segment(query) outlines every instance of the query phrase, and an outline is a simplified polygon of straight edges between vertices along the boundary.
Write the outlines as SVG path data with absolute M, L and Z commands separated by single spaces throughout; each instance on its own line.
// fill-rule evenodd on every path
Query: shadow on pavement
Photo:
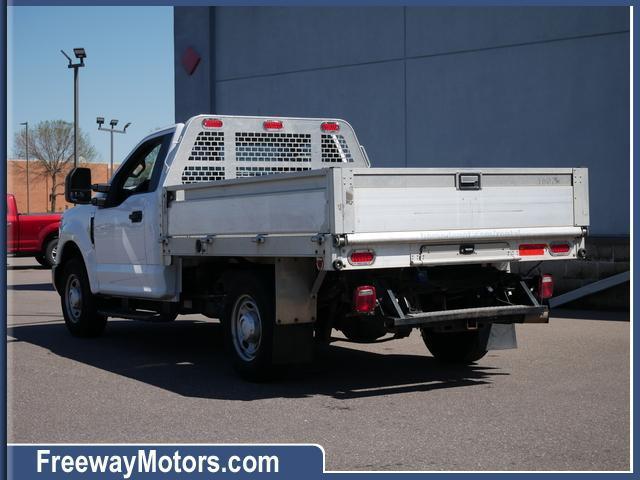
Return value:
M 41 283 L 21 284 L 7 285 L 7 290 L 24 291 L 54 291 L 54 286 L 50 283 Z
M 11 270 L 50 270 L 50 268 L 35 264 L 33 265 L 7 265 L 6 268 L 8 271 Z
M 237 377 L 224 353 L 220 325 L 206 322 L 186 321 L 152 325 L 129 321 L 111 321 L 102 337 L 94 339 L 82 339 L 71 337 L 63 324 L 20 325 L 8 329 L 8 334 L 20 342 L 26 342 L 45 348 L 58 355 L 158 387 L 184 396 L 247 401 L 257 399 L 284 397 L 296 398 L 314 395 L 323 395 L 344 399 L 487 384 L 493 375 L 508 375 L 483 366 L 449 367 L 440 365 L 425 351 L 425 355 L 388 355 L 361 351 L 334 345 L 328 347 L 313 364 L 293 369 L 289 368 L 274 383 L 256 384 L 248 383 Z
M 584 320 L 616 321 L 629 322 L 630 316 L 630 311 L 608 310 L 580 310 L 556 308 L 550 311 L 551 321 L 555 318 L 575 319 Z

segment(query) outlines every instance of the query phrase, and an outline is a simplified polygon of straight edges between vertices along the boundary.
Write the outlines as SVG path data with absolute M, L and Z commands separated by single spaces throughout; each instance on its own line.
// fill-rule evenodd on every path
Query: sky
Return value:
M 114 135 L 114 163 L 119 163 L 144 136 L 157 129 L 174 123 L 173 30 L 173 7 L 9 7 L 8 8 L 7 93 L 8 113 L 7 137 L 8 158 L 13 158 L 14 133 L 25 127 L 19 124 L 28 120 L 30 128 L 41 121 L 60 119 L 73 122 L 73 70 L 66 67 L 68 62 L 60 52 L 61 48 L 74 59 L 73 48 L 84 47 L 87 53 L 86 66 L 80 69 L 79 78 L 80 129 L 89 134 L 91 141 L 98 153 L 97 161 L 110 161 L 110 133 L 97 131 L 96 116 L 105 117 L 107 125 L 111 119 L 119 119 L 118 129 L 131 122 L 126 134 Z

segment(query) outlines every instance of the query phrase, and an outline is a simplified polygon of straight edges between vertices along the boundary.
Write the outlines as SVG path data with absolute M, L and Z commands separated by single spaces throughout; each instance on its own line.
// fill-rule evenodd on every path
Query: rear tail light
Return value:
M 568 255 L 571 249 L 571 245 L 567 243 L 555 243 L 550 245 L 549 250 L 552 255 Z
M 544 255 L 546 246 L 546 244 L 520 244 L 519 247 L 519 256 L 531 256 Z
M 339 124 L 336 122 L 323 122 L 321 125 L 321 130 L 327 132 L 337 132 L 341 129 L 340 128 Z
M 354 251 L 350 254 L 349 259 L 349 263 L 355 266 L 369 265 L 373 264 L 375 257 L 374 251 L 368 250 L 362 250 L 360 251 Z
M 359 286 L 355 289 L 353 299 L 353 308 L 356 313 L 371 313 L 375 310 L 376 304 L 376 291 L 375 287 L 366 285 L 364 286 Z
M 553 295 L 554 284 L 552 275 L 548 274 L 544 274 L 540 277 L 539 290 L 539 295 L 542 300 L 551 298 Z
M 222 120 L 218 119 L 211 118 L 207 118 L 202 121 L 202 126 L 205 128 L 219 128 L 223 126 L 223 124 Z
M 273 120 L 268 120 L 263 122 L 263 128 L 266 130 L 279 130 L 283 128 L 283 124 L 281 121 Z

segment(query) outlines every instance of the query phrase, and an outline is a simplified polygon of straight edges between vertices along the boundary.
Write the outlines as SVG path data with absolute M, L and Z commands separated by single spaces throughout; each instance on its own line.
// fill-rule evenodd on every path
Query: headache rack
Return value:
M 266 175 L 270 174 L 298 172 L 335 166 L 368 167 L 369 163 L 364 149 L 359 143 L 352 128 L 346 121 L 337 119 L 281 118 L 225 116 L 221 115 L 200 115 L 191 119 L 184 128 L 179 147 L 164 185 L 181 185 Z

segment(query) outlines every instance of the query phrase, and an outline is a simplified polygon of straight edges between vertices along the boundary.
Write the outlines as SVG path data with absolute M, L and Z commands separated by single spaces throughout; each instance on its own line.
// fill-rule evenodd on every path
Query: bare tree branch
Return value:
M 35 166 L 34 170 L 36 177 L 51 178 L 50 205 L 50 211 L 55 211 L 56 205 L 56 197 L 62 194 L 56 190 L 65 184 L 57 180 L 68 172 L 73 164 L 73 145 L 74 129 L 71 123 L 60 120 L 39 122 L 29 133 L 28 144 L 30 158 L 34 159 Z M 95 149 L 91 144 L 87 134 L 79 132 L 77 153 L 79 162 L 88 163 L 95 159 L 97 155 Z M 14 143 L 14 154 L 24 158 L 26 154 L 27 141 L 25 131 L 16 132 Z

